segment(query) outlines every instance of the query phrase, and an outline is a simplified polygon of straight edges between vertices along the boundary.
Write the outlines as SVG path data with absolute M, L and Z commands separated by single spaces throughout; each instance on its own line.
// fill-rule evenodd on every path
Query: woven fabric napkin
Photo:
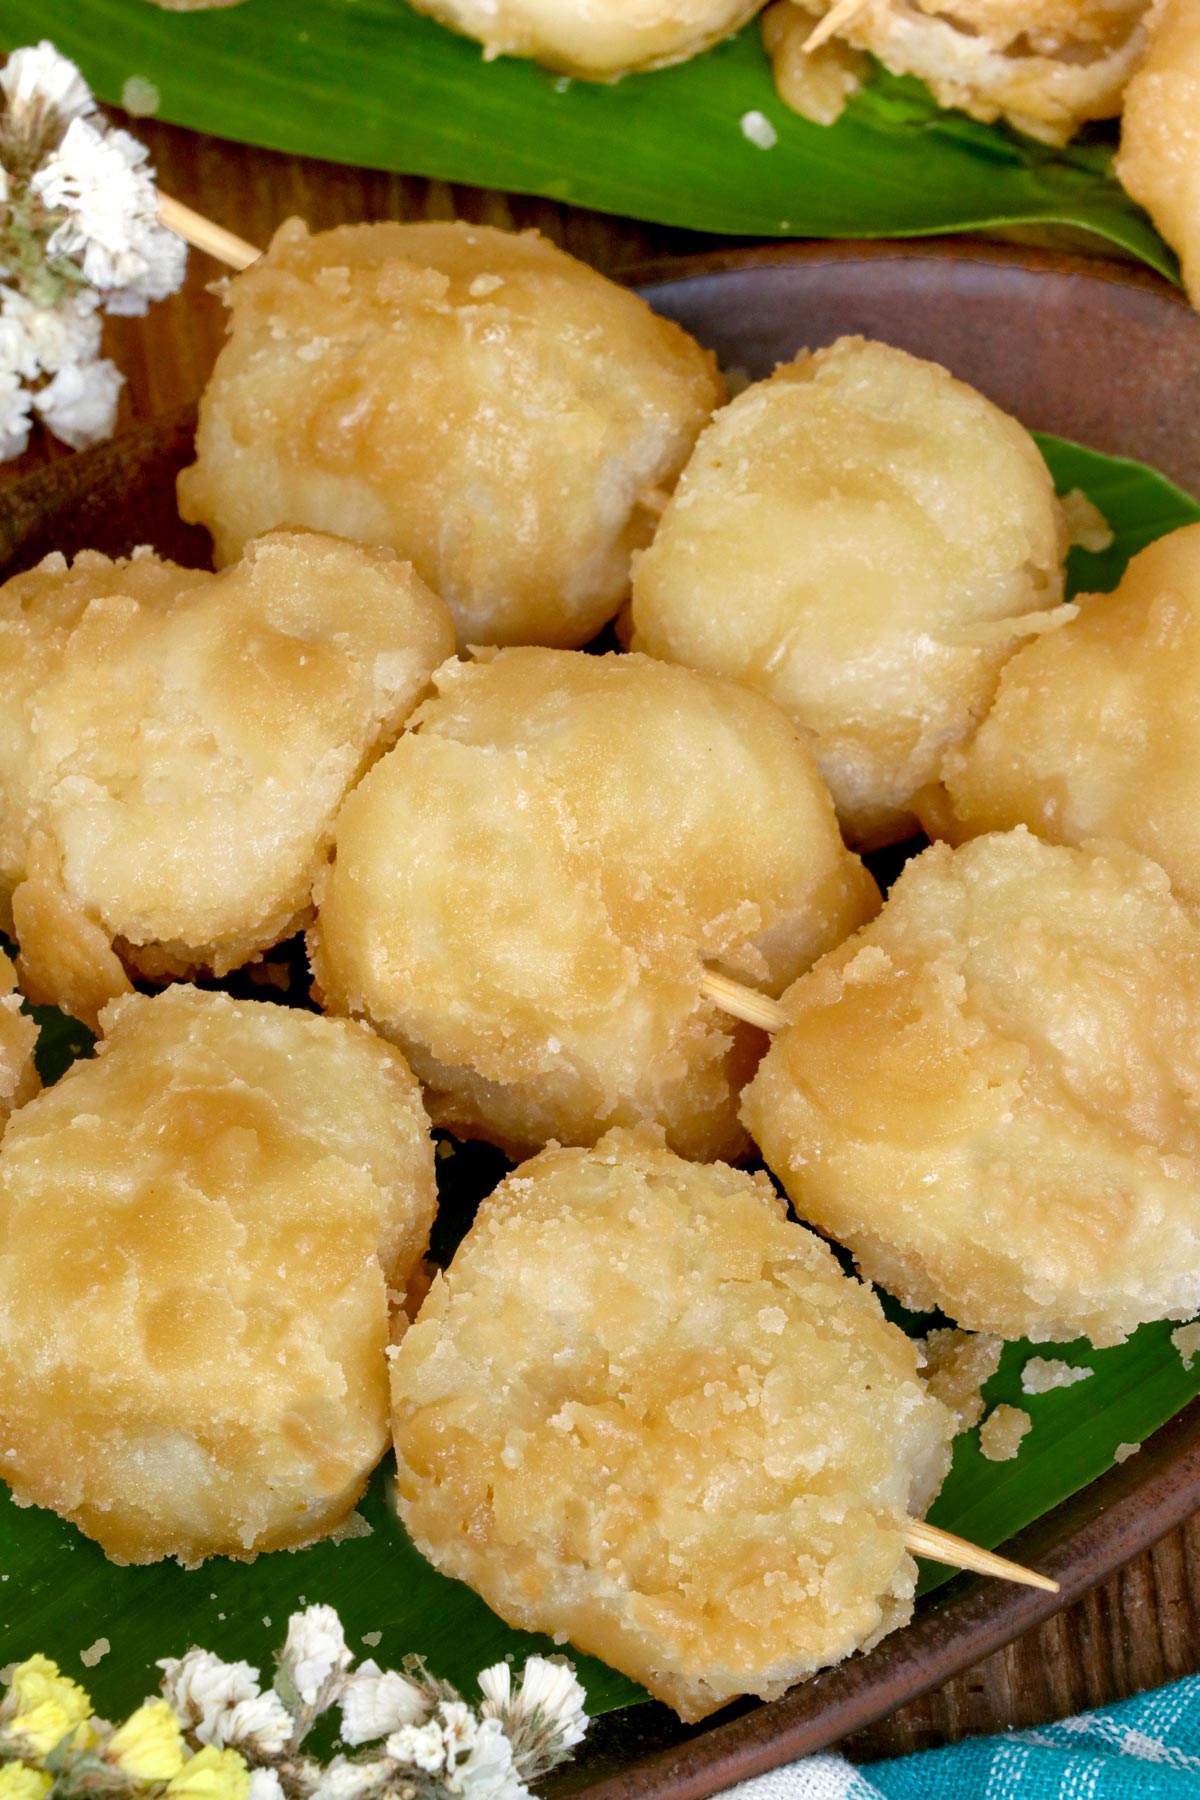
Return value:
M 1200 1676 L 1194 1676 L 1103 1709 L 1032 1730 L 973 1740 L 860 1769 L 836 1755 L 812 1756 L 728 1790 L 722 1800 L 1007 1800 L 1008 1795 L 1024 1800 L 1200 1800 Z

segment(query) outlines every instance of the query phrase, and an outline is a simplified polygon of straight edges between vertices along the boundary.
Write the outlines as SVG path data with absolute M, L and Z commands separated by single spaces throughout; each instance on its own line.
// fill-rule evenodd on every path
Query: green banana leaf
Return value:
M 401 0 L 251 0 L 226 10 L 171 14 L 143 0 L 0 0 L 0 48 L 48 37 L 77 61 L 101 98 L 117 104 L 128 77 L 141 76 L 159 89 L 161 118 L 229 139 L 351 163 L 534 194 L 678 227 L 746 236 L 845 237 L 905 235 L 1018 225 L 1059 225 L 1089 232 L 1176 279 L 1176 259 L 1111 174 L 1111 134 L 1097 133 L 1062 151 L 938 108 L 922 84 L 879 71 L 834 127 L 819 127 L 795 116 L 777 99 L 756 24 L 686 64 L 604 85 L 557 79 L 531 63 L 509 58 L 485 65 L 478 47 L 415 13 Z M 766 114 L 779 138 L 769 151 L 748 142 L 739 123 L 750 110 Z
M 289 1612 L 309 1601 L 332 1602 L 342 1613 L 352 1646 L 394 1667 L 406 1653 L 422 1652 L 435 1672 L 472 1692 L 474 1675 L 488 1663 L 547 1643 L 510 1631 L 469 1590 L 432 1570 L 414 1550 L 388 1507 L 386 1467 L 378 1471 L 360 1508 L 371 1534 L 260 1557 L 250 1565 L 217 1560 L 189 1572 L 172 1564 L 122 1569 L 107 1562 L 96 1546 L 54 1515 L 0 1499 L 0 1665 L 41 1650 L 86 1681 L 100 1710 L 113 1717 L 156 1686 L 155 1658 L 182 1653 L 191 1643 L 264 1665 L 282 1638 Z M 986 1391 L 989 1404 L 1007 1402 L 1027 1409 L 1034 1423 L 1016 1458 L 996 1465 L 981 1457 L 977 1430 L 958 1438 L 952 1470 L 931 1515 L 936 1523 L 989 1547 L 1000 1543 L 1110 1468 L 1118 1446 L 1139 1443 L 1200 1392 L 1200 1356 L 1189 1371 L 1170 1341 L 1171 1325 L 1144 1326 L 1125 1345 L 1097 1352 L 1084 1342 L 1064 1348 L 1011 1344 Z M 1128 557 L 1154 536 L 1200 518 L 1200 505 L 1150 469 L 1044 436 L 1039 440 L 1061 493 L 1080 486 L 1101 508 L 1116 532 L 1112 548 L 1100 555 L 1073 552 L 1069 591 L 1099 591 L 1114 586 Z M 479 1200 L 507 1167 L 496 1150 L 466 1144 L 437 1163 L 442 1201 L 433 1253 L 447 1259 Z M 53 1081 L 92 1042 L 86 1030 L 52 1010 L 35 1008 L 42 1030 L 38 1059 L 44 1081 Z M 1054 1355 L 1094 1372 L 1078 1385 L 1031 1397 L 1021 1392 L 1020 1371 L 1031 1354 Z M 594 1713 L 643 1699 L 640 1689 L 590 1658 L 578 1659 Z M 112 1646 L 105 1658 L 85 1672 L 78 1659 L 103 1637 Z M 925 1565 L 923 1592 L 949 1578 L 949 1571 Z M 923 1331 L 929 1322 L 902 1315 L 887 1306 L 910 1330 Z

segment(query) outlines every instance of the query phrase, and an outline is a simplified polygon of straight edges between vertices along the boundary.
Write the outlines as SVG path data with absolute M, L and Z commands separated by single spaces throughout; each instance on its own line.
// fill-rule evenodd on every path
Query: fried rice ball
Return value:
M 1159 866 L 1116 844 L 1052 847 L 1022 830 L 978 838 L 956 850 L 937 844 L 906 866 L 876 921 L 820 963 L 782 998 L 791 1022 L 776 1038 L 743 1099 L 743 1117 L 801 1215 L 851 1250 L 862 1272 L 918 1311 L 939 1307 L 963 1328 L 1017 1338 L 1117 1343 L 1146 1320 L 1191 1317 L 1200 1305 L 1200 923 L 1175 899 Z
M 582 645 L 614 615 L 627 595 L 631 552 L 648 540 L 660 491 L 672 484 L 722 392 L 714 360 L 675 324 L 655 316 L 644 302 L 531 232 L 518 235 L 459 223 L 361 225 L 310 236 L 297 220 L 279 230 L 266 256 L 226 286 L 231 332 L 201 403 L 196 463 L 178 477 L 180 512 L 211 530 L 219 563 L 230 561 L 253 535 L 278 524 L 306 525 L 397 548 L 450 606 L 462 643 Z
M 0 1133 L 10 1114 L 36 1093 L 39 1083 L 34 1061 L 37 1029 L 33 1019 L 22 1012 L 16 988 L 16 973 L 10 958 L 0 949 Z
M 848 337 L 813 355 L 804 354 L 739 395 L 704 431 L 650 547 L 636 562 L 632 608 L 633 648 L 748 683 L 773 697 L 810 738 L 844 827 L 853 840 L 868 849 L 915 831 L 914 796 L 937 776 L 944 750 L 969 732 L 991 697 L 998 669 L 1020 639 L 1059 624 L 1065 528 L 1049 471 L 1027 431 L 944 369 L 881 343 Z
M 608 1126 L 657 1122 L 675 1149 L 697 1158 L 746 1152 L 735 1099 L 763 1043 L 760 1034 L 733 1024 L 700 993 L 705 963 L 776 992 L 875 911 L 879 897 L 872 878 L 841 844 L 831 803 L 805 746 L 777 708 L 748 689 L 642 658 L 524 648 L 442 668 L 410 731 L 349 798 L 338 819 L 335 858 L 318 896 L 318 917 L 309 939 L 317 989 L 330 1009 L 365 1017 L 403 1049 L 424 1085 L 434 1122 L 521 1153 L 551 1140 L 591 1145 Z
M 601 0 L 501 0 L 413 0 L 416 9 L 482 44 L 487 61 L 503 55 L 534 58 L 546 66 L 577 78 L 612 80 L 628 72 L 657 68 L 686 60 L 733 33 L 757 12 L 761 0 Z
M 1181 899 L 1200 905 L 1200 523 L 1157 540 L 1133 559 L 1114 593 L 1084 598 L 1077 617 L 1065 629 L 1022 648 L 1003 671 L 996 700 L 972 742 L 947 758 L 944 773 L 948 814 L 935 806 L 928 823 L 953 838 L 1024 825 L 1051 842 L 1077 844 L 1094 837 L 1112 837 L 1160 863 Z
M 781 99 L 795 110 L 820 123 L 830 123 L 867 72 L 861 69 L 833 112 L 822 101 L 830 78 L 817 82 L 804 71 L 804 62 L 827 59 L 829 45 L 808 54 L 799 47 L 822 19 L 836 10 L 839 16 L 832 42 L 853 54 L 872 53 L 893 73 L 919 76 L 942 106 L 957 108 L 986 123 L 1002 117 L 1027 134 L 1053 145 L 1065 144 L 1086 122 L 1115 116 L 1121 109 L 1123 90 L 1145 54 L 1150 0 L 865 0 L 845 14 L 843 0 L 781 0 L 763 21 Z
M 312 879 L 326 855 L 335 812 L 363 769 L 395 738 L 455 640 L 446 608 L 395 555 L 316 534 L 279 532 L 251 544 L 239 564 L 219 575 L 181 568 L 144 551 L 123 562 L 83 552 L 71 567 L 58 555 L 0 587 L 0 897 L 7 894 L 25 992 L 93 1024 L 104 1002 L 129 988 L 131 975 L 158 980 L 206 969 L 222 975 L 295 932 L 310 916 Z
M 517 1170 L 491 1196 L 391 1362 L 399 1512 L 419 1548 L 441 1570 L 468 1583 L 510 1624 L 563 1637 L 632 1677 L 691 1721 L 748 1692 L 769 1700 L 803 1677 L 873 1643 L 910 1617 L 916 1569 L 903 1544 L 908 1516 L 925 1512 L 949 1465 L 952 1417 L 919 1380 L 917 1347 L 885 1319 L 874 1292 L 842 1273 L 830 1249 L 792 1221 L 765 1176 L 682 1162 L 647 1130 L 610 1132 L 592 1151 L 551 1149 Z
M 1194 304 L 1200 306 L 1200 15 L 1193 0 L 1157 0 L 1150 17 L 1149 47 L 1140 68 L 1126 90 L 1119 152 L 1114 169 L 1129 194 L 1147 209 L 1159 231 L 1179 255 L 1188 292 Z
M 152 999 L 130 995 L 105 1008 L 98 1057 L 81 1063 L 11 1119 L 0 1146 L 0 1470 L 19 1502 L 48 1506 L 74 1522 L 115 1560 L 142 1563 L 173 1555 L 184 1562 L 308 1543 L 348 1516 L 388 1441 L 386 1347 L 405 1322 L 394 1302 L 425 1249 L 435 1207 L 433 1151 L 418 1088 L 400 1055 L 361 1025 L 179 986 Z

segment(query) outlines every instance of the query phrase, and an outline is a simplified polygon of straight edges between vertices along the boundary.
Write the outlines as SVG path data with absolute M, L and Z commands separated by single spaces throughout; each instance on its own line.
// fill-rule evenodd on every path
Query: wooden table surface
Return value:
M 901 1753 L 972 1734 L 1037 1724 L 1200 1670 L 1200 1515 L 1076 1604 L 1007 1649 L 849 1742 L 847 1752 L 862 1760 Z M 363 219 L 465 218 L 507 227 L 533 226 L 605 272 L 617 273 L 656 256 L 704 248 L 714 241 L 531 199 L 522 199 L 248 149 L 143 120 L 129 122 L 152 151 L 162 187 L 254 243 L 264 243 L 281 220 L 298 213 L 314 228 Z M 220 271 L 206 259 L 193 254 L 186 288 L 142 320 L 111 321 L 107 348 L 129 380 L 122 406 L 122 425 L 168 412 L 199 395 L 223 336 L 223 307 L 205 288 Z M 40 439 L 23 459 L 3 469 L 8 480 L 60 452 Z

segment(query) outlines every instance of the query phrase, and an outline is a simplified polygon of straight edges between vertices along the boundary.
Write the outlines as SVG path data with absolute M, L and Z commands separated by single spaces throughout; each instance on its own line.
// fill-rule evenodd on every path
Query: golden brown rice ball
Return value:
M 9 891 L 24 990 L 93 1024 L 105 1001 L 130 988 L 130 974 L 156 980 L 207 969 L 221 975 L 289 936 L 310 918 L 312 877 L 325 860 L 336 810 L 367 764 L 394 740 L 455 640 L 446 608 L 395 556 L 317 534 L 280 532 L 249 546 L 241 562 L 221 575 L 181 568 L 144 551 L 120 563 L 86 552 L 70 566 L 58 555 L 0 588 L 0 660 L 6 672 L 0 715 L 0 891 Z
M 513 1173 L 488 1200 L 391 1363 L 400 1516 L 434 1565 L 469 1584 L 510 1624 L 566 1638 L 637 1680 L 691 1721 L 748 1692 L 770 1699 L 803 1677 L 873 1643 L 911 1616 L 915 1568 L 903 1545 L 907 1519 L 927 1508 L 948 1467 L 952 1419 L 920 1382 L 916 1347 L 885 1319 L 872 1290 L 843 1275 L 827 1246 L 791 1221 L 765 1176 L 680 1161 L 648 1131 L 610 1133 L 591 1151 L 551 1149 Z
M 37 1029 L 33 1019 L 21 1011 L 20 998 L 16 991 L 16 974 L 11 960 L 0 949 L 0 1133 L 10 1113 L 36 1093 L 39 1083 L 34 1061 Z
M 212 531 L 219 563 L 235 557 L 249 538 L 275 524 L 305 525 L 396 548 L 451 607 L 462 643 L 584 644 L 616 613 L 628 590 L 630 553 L 649 540 L 660 489 L 673 483 L 722 391 L 714 360 L 673 323 L 656 317 L 641 300 L 532 233 L 516 235 L 460 223 L 346 226 L 313 237 L 295 220 L 279 230 L 266 257 L 227 286 L 231 333 L 201 404 L 196 463 L 179 476 L 180 512 Z
M 792 1022 L 777 1036 L 744 1098 L 743 1117 L 802 1217 L 850 1248 L 864 1273 L 917 1310 L 940 1308 L 962 1327 L 1007 1336 L 1114 1344 L 1147 1319 L 1190 1317 L 1200 1304 L 1200 925 L 1173 897 L 1162 869 L 1121 846 L 1052 847 L 1020 830 L 927 850 L 903 871 L 877 920 L 794 985 L 782 1000 Z
M 236 1556 L 320 1538 L 349 1514 L 387 1443 L 387 1345 L 405 1321 L 391 1306 L 425 1248 L 435 1206 L 433 1153 L 418 1088 L 398 1053 L 360 1025 L 178 986 L 152 999 L 131 995 L 105 1008 L 97 1060 L 75 1063 L 63 1079 L 11 1119 L 0 1147 L 0 1470 L 19 1501 L 50 1507 L 74 1522 L 118 1562 Z
M 776 700 L 810 738 L 846 831 L 866 848 L 896 840 L 915 830 L 914 796 L 936 776 L 946 748 L 967 734 L 990 700 L 999 667 L 1020 639 L 1055 624 L 1062 590 L 1062 522 L 1050 475 L 1032 439 L 1019 424 L 941 368 L 880 343 L 844 338 L 829 349 L 800 357 L 740 394 L 703 434 L 649 550 L 636 563 L 632 612 L 634 649 L 750 683 Z
M 642 658 L 520 648 L 472 664 L 447 663 L 404 740 L 371 771 L 338 816 L 335 860 L 318 897 L 318 918 L 309 940 L 318 989 L 331 1010 L 363 1016 L 402 1047 L 424 1085 L 434 1122 L 520 1151 L 557 1141 L 590 1144 L 612 1124 L 660 1123 L 673 1147 L 698 1158 L 747 1150 L 735 1107 L 763 1040 L 717 1011 L 700 995 L 705 963 L 774 991 L 871 915 L 879 902 L 874 881 L 840 843 L 832 807 L 806 748 L 778 708 L 745 688 Z
M 1078 616 L 1063 630 L 1020 649 L 1002 673 L 996 701 L 972 742 L 946 759 L 948 816 L 935 806 L 931 820 L 953 838 L 1022 824 L 1052 842 L 1077 844 L 1092 837 L 1112 837 L 1160 863 L 1185 902 L 1200 902 L 1200 524 L 1171 533 L 1135 556 L 1116 591 L 1084 598 Z
M 1192 304 L 1200 305 L 1200 15 L 1193 0 L 1158 0 L 1149 15 L 1149 49 L 1125 91 L 1120 148 L 1115 167 L 1117 175 L 1132 197 L 1146 207 L 1159 231 L 1179 255 Z
M 413 0 L 417 8 L 483 45 L 487 61 L 505 54 L 533 58 L 549 67 L 583 79 L 611 80 L 627 72 L 664 66 L 690 58 L 731 34 L 756 12 L 761 0 L 599 0 L 485 0 Z

